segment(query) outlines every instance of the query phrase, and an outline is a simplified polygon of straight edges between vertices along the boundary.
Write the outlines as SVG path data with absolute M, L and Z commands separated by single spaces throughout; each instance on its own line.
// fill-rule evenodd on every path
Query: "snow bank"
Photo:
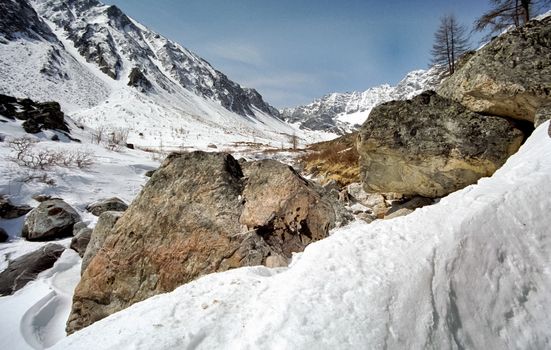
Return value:
M 66 250 L 52 268 L 40 274 L 38 278 L 11 296 L 0 298 L 0 309 L 2 313 L 0 320 L 1 335 L 0 340 L 0 349 L 41 349 L 52 345 L 66 336 L 64 329 L 71 308 L 73 292 L 80 278 L 80 258 L 74 250 Z
M 286 348 L 319 349 L 348 348 L 546 348 L 551 341 L 550 265 L 551 251 L 549 204 L 551 193 L 551 140 L 547 134 L 548 122 L 537 129 L 522 148 L 493 176 L 441 200 L 439 204 L 418 210 L 408 216 L 369 225 L 357 222 L 336 232 L 329 238 L 310 245 L 303 254 L 297 254 L 288 269 L 245 268 L 209 275 L 167 294 L 156 296 L 109 317 L 61 341 L 53 349 L 156 349 L 197 348 L 282 349 Z

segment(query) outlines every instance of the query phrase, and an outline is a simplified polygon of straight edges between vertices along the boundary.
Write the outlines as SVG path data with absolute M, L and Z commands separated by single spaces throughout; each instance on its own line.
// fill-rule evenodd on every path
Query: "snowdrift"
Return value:
M 449 348 L 460 349 L 547 348 L 551 342 L 550 279 L 551 240 L 549 208 L 551 193 L 551 140 L 547 134 L 548 122 L 540 126 L 516 154 L 493 176 L 442 199 L 437 205 L 417 210 L 409 216 L 367 225 L 358 222 L 337 231 L 329 238 L 311 245 L 301 254 L 296 255 L 290 267 L 285 269 L 270 269 L 262 267 L 244 268 L 207 276 L 167 294 L 156 296 L 109 317 L 61 341 L 53 349 L 164 349 L 187 348 L 292 349 L 377 348 Z

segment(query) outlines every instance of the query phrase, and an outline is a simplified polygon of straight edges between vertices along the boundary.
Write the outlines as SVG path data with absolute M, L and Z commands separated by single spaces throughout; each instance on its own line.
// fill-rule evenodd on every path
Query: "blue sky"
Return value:
M 109 4 L 115 4 L 126 13 L 148 27 L 194 51 L 232 79 L 244 86 L 256 88 L 268 102 L 277 107 L 283 107 L 306 103 L 327 93 L 361 90 L 384 83 L 396 84 L 410 70 L 428 68 L 434 32 L 438 27 L 439 16 L 453 12 L 461 23 L 471 26 L 473 20 L 488 8 L 488 1 L 480 0 L 375 1 L 367 0 L 308 0 L 104 0 Z

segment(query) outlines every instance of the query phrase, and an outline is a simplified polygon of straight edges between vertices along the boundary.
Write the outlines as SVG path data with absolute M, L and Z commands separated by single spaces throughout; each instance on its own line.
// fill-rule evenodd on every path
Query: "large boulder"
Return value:
M 43 202 L 36 208 L 31 211 L 27 216 L 22 231 L 22 236 L 30 241 L 41 241 L 50 240 L 72 236 L 74 224 L 80 221 L 80 216 L 73 208 L 61 199 L 51 199 Z
M 124 211 L 129 207 L 126 203 L 120 199 L 116 197 L 112 197 L 95 202 L 87 206 L 86 210 L 96 216 L 100 216 L 103 212 L 110 211 Z
M 228 154 L 218 153 L 193 152 L 169 155 L 125 213 L 108 232 L 104 242 L 84 271 L 80 282 L 75 291 L 72 310 L 66 329 L 71 333 L 113 313 L 156 294 L 167 292 L 202 275 L 237 267 L 264 264 L 275 266 L 285 265 L 292 252 L 302 250 L 311 241 L 325 237 L 339 214 L 332 201 L 325 197 L 322 190 L 302 178 L 287 166 L 272 161 L 246 162 L 243 170 L 237 161 Z M 91 238 L 96 236 L 97 226 Z
M 442 97 L 433 92 L 426 92 L 410 100 L 389 102 L 375 107 L 359 132 L 357 147 L 360 154 L 360 170 L 364 188 L 368 192 L 380 193 L 395 192 L 409 197 L 420 196 L 432 198 L 441 197 L 476 182 L 479 178 L 492 175 L 519 147 L 523 140 L 524 134 L 506 119 L 493 116 L 484 116 L 470 111 L 458 103 Z
M 289 258 L 292 256 L 292 252 L 302 251 L 307 244 L 326 237 L 329 229 L 333 228 L 338 216 L 328 196 L 324 198 L 322 188 L 309 182 L 297 174 L 292 167 L 273 160 L 264 160 L 262 161 L 250 162 L 243 166 L 244 172 L 247 179 L 245 188 L 243 192 L 244 206 L 239 221 L 249 229 L 255 229 L 276 252 Z
M 102 247 L 107 237 L 110 233 L 115 224 L 120 218 L 124 213 L 117 211 L 108 211 L 102 213 L 99 217 L 95 227 L 91 233 L 90 237 L 84 252 L 82 261 L 81 270 L 81 274 L 84 272 L 92 259 Z
M 51 268 L 66 248 L 58 244 L 52 244 L 50 243 L 37 250 L 22 256 L 12 261 L 10 261 L 8 267 L 0 273 L 0 295 L 10 295 L 23 287 L 29 282 L 35 279 L 37 275 L 41 272 Z
M 529 22 L 524 26 L 513 30 L 496 38 L 479 50 L 458 70 L 450 77 L 442 83 L 438 90 L 441 95 L 454 99 L 474 111 L 487 114 L 509 117 L 533 122 L 537 111 L 543 104 L 551 102 L 551 16 L 540 21 L 534 20 Z

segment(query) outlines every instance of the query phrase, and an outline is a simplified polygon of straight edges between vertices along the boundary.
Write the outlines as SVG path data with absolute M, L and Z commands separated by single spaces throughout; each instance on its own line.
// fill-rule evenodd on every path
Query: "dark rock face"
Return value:
M 103 212 L 110 211 L 124 211 L 129 207 L 126 203 L 120 199 L 115 197 L 105 199 L 91 204 L 87 206 L 86 210 L 96 216 L 100 216 Z
M 32 210 L 32 207 L 25 205 L 17 206 L 12 204 L 8 199 L 4 197 L 0 197 L 0 218 L 5 219 L 12 219 L 20 217 L 26 214 Z
M 29 99 L 17 99 L 13 97 L 0 94 L 0 114 L 10 119 L 18 119 L 24 121 L 23 126 L 24 130 L 29 133 L 37 133 L 43 130 L 49 129 L 70 132 L 64 118 L 64 114 L 61 110 L 60 105 L 56 102 L 47 102 L 41 103 L 35 102 Z
M 10 262 L 6 270 L 0 273 L 0 295 L 10 295 L 22 288 L 29 282 L 35 279 L 39 273 L 52 267 L 57 260 L 61 255 L 65 249 L 63 246 L 56 244 L 49 244 L 35 251 L 20 257 Z
M 156 294 L 167 292 L 202 275 L 237 267 L 264 264 L 275 266 L 285 265 L 292 252 L 302 251 L 308 243 L 325 237 L 339 215 L 338 204 L 329 200 L 324 194 L 323 189 L 308 182 L 287 166 L 274 161 L 246 162 L 243 168 L 230 154 L 195 152 L 170 155 L 155 173 L 129 208 L 116 223 L 101 215 L 84 258 L 82 278 L 75 292 L 72 311 L 66 329 L 71 333 L 113 313 Z M 87 258 L 94 256 L 86 267 Z
M 493 116 L 483 116 L 469 111 L 458 103 L 442 97 L 432 92 L 426 92 L 411 100 L 389 102 L 375 108 L 366 122 L 361 128 L 358 139 L 358 151 L 360 155 L 360 175 L 366 191 L 380 193 L 393 192 L 408 196 L 441 197 L 476 182 L 479 178 L 493 174 L 520 146 L 524 136 L 522 132 L 505 119 Z
M 80 221 L 80 217 L 74 209 L 62 200 L 58 199 L 51 199 L 43 202 L 29 213 L 26 219 L 23 227 L 22 236 L 30 241 L 41 241 L 50 240 L 72 236 L 72 232 L 74 224 Z
M 58 41 L 50 29 L 38 16 L 34 9 L 29 4 L 27 1 L 22 1 L 18 0 L 14 1 L 4 0 L 0 2 L 0 12 L 2 15 L 0 18 L 0 43 L 3 41 L 2 36 L 8 40 L 14 40 L 19 36 L 25 36 L 31 39 L 38 40 L 43 39 L 51 41 Z
M 9 240 L 9 236 L 7 232 L 4 229 L 0 228 L 0 243 L 3 243 L 8 241 Z
M 442 95 L 456 100 L 475 112 L 507 117 L 534 122 L 536 112 L 540 106 L 551 102 L 551 16 L 539 21 L 535 20 L 528 22 L 525 26 L 513 30 L 496 38 L 477 52 L 458 70 L 449 78 L 443 82 L 438 91 Z
M 129 75 L 129 79 L 128 86 L 130 86 L 134 87 L 143 92 L 146 92 L 151 90 L 152 89 L 152 85 L 151 83 L 143 73 L 137 68 L 133 68 L 130 74 Z

